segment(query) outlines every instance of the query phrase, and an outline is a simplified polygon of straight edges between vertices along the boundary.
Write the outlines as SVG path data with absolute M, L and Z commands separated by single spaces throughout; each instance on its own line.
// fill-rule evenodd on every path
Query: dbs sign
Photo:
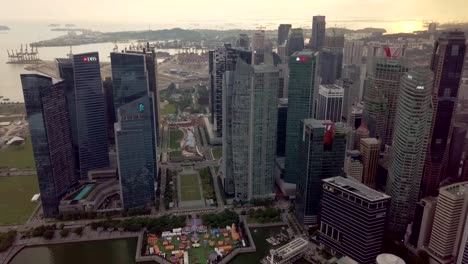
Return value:
M 93 62 L 97 61 L 97 57 L 91 56 L 89 57 L 83 57 L 83 62 Z

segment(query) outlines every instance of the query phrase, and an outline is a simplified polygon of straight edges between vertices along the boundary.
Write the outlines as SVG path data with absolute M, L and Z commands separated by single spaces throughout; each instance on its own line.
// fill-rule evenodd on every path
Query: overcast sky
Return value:
M 229 0 L 97 0 L 1 0 L 0 17 L 0 25 L 2 21 L 15 20 L 42 20 L 50 22 L 60 22 L 64 21 L 77 22 L 82 21 L 112 23 L 152 23 L 187 20 L 217 20 L 258 19 L 259 21 L 277 19 L 281 20 L 296 19 L 310 19 L 312 15 L 321 14 L 326 15 L 328 20 L 358 19 L 407 20 L 432 20 L 443 21 L 468 20 L 468 0 Z

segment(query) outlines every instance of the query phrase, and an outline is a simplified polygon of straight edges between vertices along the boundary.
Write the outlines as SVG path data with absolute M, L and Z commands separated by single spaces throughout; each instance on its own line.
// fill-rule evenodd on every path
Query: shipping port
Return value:
M 12 51 L 14 50 L 7 50 L 8 58 L 7 64 L 32 64 L 41 62 L 40 58 L 39 60 L 39 55 L 37 47 L 36 48 L 32 47 L 28 47 L 27 43 L 25 46 L 25 49 L 23 49 L 23 45 L 21 43 L 21 47 L 19 51 L 18 50 Z

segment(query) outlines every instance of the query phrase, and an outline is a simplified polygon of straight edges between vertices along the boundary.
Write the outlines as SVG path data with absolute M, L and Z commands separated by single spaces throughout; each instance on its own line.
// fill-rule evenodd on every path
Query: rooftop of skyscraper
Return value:
M 373 144 L 375 145 L 380 144 L 379 140 L 375 138 L 365 138 L 361 139 L 361 143 L 363 141 L 368 144 Z
M 292 55 L 293 57 L 306 56 L 313 56 L 317 55 L 318 52 L 317 52 L 310 50 L 304 49 L 306 50 L 298 51 L 294 52 Z
M 343 189 L 371 202 L 382 200 L 390 199 L 390 196 L 380 192 L 374 190 L 361 183 L 339 176 L 338 177 L 334 177 L 322 180 L 326 183 L 336 187 L 336 188 Z
M 463 182 L 450 185 L 443 187 L 440 190 L 440 194 L 448 195 L 454 197 L 454 198 L 457 196 L 464 196 L 468 191 L 468 180 L 467 182 Z

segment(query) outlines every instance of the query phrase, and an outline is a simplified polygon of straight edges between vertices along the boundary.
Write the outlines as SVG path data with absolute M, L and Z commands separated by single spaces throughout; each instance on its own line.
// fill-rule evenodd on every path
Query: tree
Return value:
M 54 237 L 55 233 L 55 231 L 53 230 L 46 230 L 43 234 L 43 238 L 44 238 L 48 240 L 52 239 Z
M 81 236 L 83 231 L 83 227 L 78 227 L 74 229 L 73 232 L 79 236 Z
M 60 236 L 63 238 L 68 236 L 70 232 L 70 230 L 68 229 L 62 229 L 60 232 Z

